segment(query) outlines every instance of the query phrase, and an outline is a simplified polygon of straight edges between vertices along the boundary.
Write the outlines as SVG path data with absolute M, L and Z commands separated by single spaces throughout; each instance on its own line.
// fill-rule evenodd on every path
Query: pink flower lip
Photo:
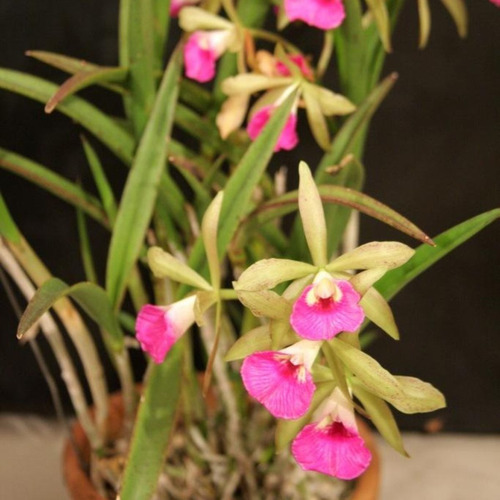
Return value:
M 327 340 L 332 338 L 340 332 L 355 332 L 361 325 L 364 319 L 364 312 L 359 303 L 361 297 L 348 280 L 336 280 L 323 272 L 318 281 L 307 287 L 304 290 L 293 306 L 290 322 L 297 334 L 303 338 L 313 340 Z
M 204 83 L 213 79 L 215 75 L 215 66 L 217 60 L 226 48 L 226 44 L 229 36 L 229 32 L 222 30 L 215 30 L 213 31 L 196 31 L 191 34 L 184 47 L 184 60 L 186 76 L 199 82 Z
M 294 54 L 289 56 L 289 58 L 300 70 L 303 76 L 309 80 L 313 80 L 313 74 L 311 69 L 308 64 L 306 59 L 303 55 L 299 54 Z M 279 75 L 284 76 L 289 76 L 291 75 L 290 71 L 286 65 L 280 61 L 277 61 L 276 66 L 276 70 Z
M 286 419 L 295 419 L 304 415 L 310 406 L 315 387 L 310 370 L 305 361 L 300 362 L 300 356 L 280 351 L 261 351 L 248 356 L 242 364 L 241 373 L 243 383 L 249 394 L 266 407 L 274 417 Z
M 285 12 L 290 21 L 301 20 L 307 24 L 325 30 L 337 28 L 343 21 L 345 17 L 345 10 L 342 0 L 285 0 L 284 3 Z
M 195 296 L 191 296 L 167 306 L 159 306 L 148 304 L 142 307 L 137 317 L 136 324 L 136 337 L 140 343 L 141 349 L 150 354 L 154 362 L 158 364 L 163 362 L 168 352 L 176 342 L 194 322 L 194 308 Z
M 296 437 L 292 444 L 292 453 L 295 459 L 304 470 L 316 471 L 346 480 L 354 479 L 363 473 L 368 467 L 371 461 L 371 453 L 360 436 L 355 429 L 350 429 L 338 420 L 326 425 L 315 423 L 306 425 Z
M 298 143 L 298 137 L 296 132 L 297 122 L 297 115 L 293 111 L 289 116 L 276 145 L 274 149 L 275 152 L 282 150 L 290 150 L 296 147 Z M 264 106 L 253 115 L 247 126 L 247 131 L 251 139 L 255 140 L 270 119 L 271 115 L 275 108 L 274 106 Z

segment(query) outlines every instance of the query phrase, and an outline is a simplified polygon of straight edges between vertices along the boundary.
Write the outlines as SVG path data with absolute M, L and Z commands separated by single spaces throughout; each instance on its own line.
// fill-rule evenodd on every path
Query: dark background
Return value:
M 486 0 L 475 0 L 470 3 L 470 34 L 467 40 L 459 40 L 451 20 L 440 2 L 432 2 L 432 33 L 427 50 L 417 50 L 418 24 L 415 2 L 408 1 L 394 37 L 394 53 L 388 57 L 384 74 L 397 70 L 401 78 L 373 120 L 365 157 L 367 173 L 366 192 L 404 214 L 432 236 L 462 221 L 499 205 L 499 93 L 500 59 L 498 55 L 500 11 Z M 500 432 L 500 368 L 499 309 L 500 273 L 498 263 L 500 231 L 498 221 L 446 258 L 412 284 L 391 303 L 402 334 L 400 343 L 382 335 L 370 351 L 391 373 L 417 376 L 438 386 L 447 396 L 448 408 L 435 414 L 410 417 L 398 414 L 398 421 L 404 429 L 423 429 L 427 420 L 438 415 L 447 431 Z M 40 0 L 10 0 L 0 4 L 0 66 L 22 70 L 62 83 L 63 74 L 22 55 L 29 48 L 65 53 L 105 65 L 116 65 L 117 2 Z M 79 129 L 61 114 L 45 115 L 40 104 L 0 90 L 0 146 L 19 152 L 93 189 L 79 141 Z M 20 228 L 55 275 L 72 284 L 83 278 L 78 250 L 74 210 L 16 176 L 0 170 L 0 187 Z M 19 347 L 15 339 L 16 319 L 0 288 L 0 410 L 52 412 L 48 391 L 28 347 Z M 362 241 L 396 239 L 415 244 L 381 223 L 362 217 Z M 296 152 L 284 155 L 282 160 L 293 169 L 301 158 L 313 165 L 318 154 L 305 131 Z M 89 88 L 82 94 L 113 114 L 121 114 L 120 101 L 108 93 Z M 94 141 L 119 192 L 124 167 Z M 101 256 L 105 255 L 108 237 L 99 227 L 91 225 L 92 239 Z M 105 257 L 97 263 L 101 273 Z

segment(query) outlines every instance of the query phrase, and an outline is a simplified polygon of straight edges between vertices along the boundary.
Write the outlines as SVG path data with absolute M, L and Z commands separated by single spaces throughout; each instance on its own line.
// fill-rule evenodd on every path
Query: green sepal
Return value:
M 299 178 L 298 201 L 299 210 L 303 228 L 309 250 L 314 264 L 319 267 L 324 267 L 327 263 L 327 237 L 326 226 L 322 202 L 317 188 L 309 168 L 305 162 L 300 162 L 299 167 Z
M 211 285 L 201 276 L 187 265 L 159 247 L 151 247 L 148 251 L 148 264 L 154 275 L 158 278 L 168 278 L 174 281 L 181 283 L 200 289 L 208 291 L 212 289 Z
M 397 326 L 390 306 L 380 293 L 374 288 L 369 288 L 363 296 L 359 304 L 363 309 L 367 318 L 384 331 L 391 337 L 396 340 L 399 340 L 399 331 Z
M 264 259 L 255 263 L 245 270 L 234 284 L 235 290 L 255 291 L 271 289 L 283 282 L 298 279 L 318 271 L 317 267 L 310 264 L 287 259 L 273 259 Z
M 402 388 L 404 394 L 402 398 L 396 397 L 388 400 L 394 407 L 403 413 L 409 414 L 430 412 L 446 407 L 446 401 L 444 395 L 437 389 L 430 384 L 413 377 L 403 376 L 395 376 Z
M 345 253 L 328 264 L 325 268 L 328 271 L 340 271 L 354 269 L 368 269 L 378 267 L 383 267 L 387 269 L 392 269 L 400 266 L 405 263 L 414 255 L 415 251 L 406 245 L 398 242 L 371 242 L 360 246 L 349 252 Z
M 269 329 L 269 324 L 252 329 L 239 338 L 231 347 L 226 354 L 224 358 L 226 362 L 234 361 L 242 359 L 255 352 L 271 350 L 271 339 Z
M 292 305 L 284 298 L 272 291 L 268 290 L 255 291 L 237 290 L 238 297 L 242 304 L 249 308 L 254 315 L 258 317 L 266 317 L 271 319 L 286 320 L 289 318 L 292 310 Z
M 217 247 L 218 225 L 221 207 L 223 200 L 223 191 L 220 191 L 213 200 L 207 209 L 202 220 L 201 229 L 202 237 L 209 266 L 212 286 L 217 290 L 220 286 L 220 264 Z

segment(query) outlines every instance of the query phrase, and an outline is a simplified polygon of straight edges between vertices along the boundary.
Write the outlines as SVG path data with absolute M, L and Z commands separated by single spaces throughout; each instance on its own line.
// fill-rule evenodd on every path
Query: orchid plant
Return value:
M 119 67 L 107 67 L 55 53 L 31 51 L 27 54 L 72 75 L 60 86 L 27 74 L 0 68 L 0 87 L 45 103 L 47 112 L 60 111 L 78 123 L 129 167 L 120 200 L 116 200 L 103 162 L 87 137 L 81 142 L 97 188 L 97 196 L 17 152 L 0 149 L 0 166 L 37 184 L 76 207 L 86 281 L 71 286 L 52 276 L 21 233 L 0 196 L 0 263 L 29 302 L 19 324 L 18 338 L 33 343 L 39 328 L 52 348 L 78 419 L 91 442 L 90 473 L 101 495 L 124 500 L 179 496 L 188 485 L 193 498 L 295 498 L 331 498 L 331 477 L 352 480 L 368 469 L 372 455 L 358 429 L 359 416 L 369 419 L 396 452 L 407 454 L 389 405 L 404 413 L 430 412 L 445 406 L 445 398 L 435 387 L 412 376 L 393 375 L 364 351 L 366 329 L 371 323 L 397 341 L 399 332 L 388 301 L 414 278 L 500 215 L 495 209 L 455 226 L 433 239 L 402 215 L 362 192 L 364 173 L 362 154 L 370 119 L 396 81 L 396 74 L 379 79 L 403 0 L 121 0 L 120 5 Z M 292 188 L 296 164 L 276 170 L 280 150 L 294 150 L 303 141 L 296 132 L 303 111 L 323 160 L 312 171 L 304 161 L 298 167 L 298 191 Z M 392 240 L 358 244 L 359 212 L 381 220 L 421 242 L 416 249 Z M 108 442 L 108 390 L 102 363 L 110 361 L 118 375 L 123 396 L 124 422 L 119 440 Z M 105 281 L 96 274 L 85 221 L 89 216 L 111 231 Z M 118 121 L 75 94 L 91 84 L 122 94 L 125 118 Z M 323 43 L 317 54 L 304 54 L 298 41 L 287 39 L 289 23 L 305 23 L 306 29 L 323 31 Z M 455 22 L 460 37 L 468 30 L 464 0 L 440 0 Z M 92 395 L 93 414 L 64 339 L 61 325 L 75 346 Z M 141 386 L 136 386 L 128 350 L 141 348 L 149 362 Z M 98 325 L 110 360 L 101 360 L 80 309 Z M 419 0 L 421 48 L 430 36 L 429 0 Z M 164 68 L 168 36 L 179 39 Z M 335 66 L 340 88 L 333 88 L 326 77 Z

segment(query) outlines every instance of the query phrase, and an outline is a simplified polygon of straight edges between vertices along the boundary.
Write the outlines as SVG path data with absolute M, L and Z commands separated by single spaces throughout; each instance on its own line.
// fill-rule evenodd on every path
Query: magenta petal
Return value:
M 338 27 L 343 21 L 345 17 L 345 10 L 342 0 L 285 0 L 284 5 L 286 14 L 290 21 L 301 20 L 310 25 L 325 30 L 332 29 Z
M 178 338 L 172 325 L 167 316 L 166 308 L 161 307 L 148 304 L 142 307 L 137 317 L 136 324 L 136 336 L 141 346 L 142 350 L 149 353 L 153 359 L 155 363 L 162 363 L 167 353 Z
M 264 351 L 254 353 L 246 358 L 242 365 L 241 372 L 243 383 L 249 394 L 266 407 L 271 414 L 277 418 L 292 419 L 301 417 L 309 408 L 315 388 L 311 375 L 303 365 L 295 365 L 290 362 L 290 356 L 279 352 L 271 351 Z
M 282 131 L 274 150 L 276 152 L 282 149 L 287 150 L 293 149 L 298 143 L 298 137 L 296 132 L 297 120 L 297 116 L 295 113 L 291 113 Z M 272 112 L 274 108 L 271 106 L 264 106 L 252 116 L 247 126 L 247 131 L 251 139 L 254 141 L 261 132 L 269 120 Z
M 306 339 L 315 340 L 325 340 L 330 339 L 341 332 L 355 332 L 360 326 L 364 319 L 364 312 L 359 304 L 360 296 L 349 282 L 345 280 L 335 280 L 336 285 L 342 293 L 342 297 L 337 303 L 332 299 L 318 300 L 315 304 L 309 305 L 306 300 L 307 295 L 314 285 L 307 286 L 294 304 L 290 319 L 290 323 L 299 336 Z
M 194 32 L 189 38 L 184 48 L 184 61 L 186 76 L 199 82 L 207 82 L 214 78 L 215 74 L 215 64 L 218 56 L 215 50 L 211 48 L 204 48 L 201 43 L 205 41 L 204 45 L 208 44 L 208 36 L 202 32 Z
M 304 470 L 316 471 L 342 479 L 349 480 L 357 477 L 363 473 L 369 465 L 371 460 L 371 453 L 365 445 L 363 440 L 356 431 L 347 429 L 341 422 L 336 422 L 321 428 L 316 424 L 307 424 L 292 442 L 292 453 L 295 459 Z

